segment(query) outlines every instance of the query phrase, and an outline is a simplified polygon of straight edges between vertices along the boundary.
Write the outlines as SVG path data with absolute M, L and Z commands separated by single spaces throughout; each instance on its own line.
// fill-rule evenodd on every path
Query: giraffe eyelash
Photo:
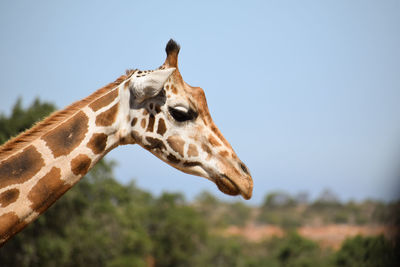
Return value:
M 169 107 L 168 109 L 170 114 L 176 121 L 181 122 L 190 121 L 188 120 L 193 120 L 199 115 L 192 109 L 188 109 L 188 110 L 181 106 L 176 106 L 178 107 Z

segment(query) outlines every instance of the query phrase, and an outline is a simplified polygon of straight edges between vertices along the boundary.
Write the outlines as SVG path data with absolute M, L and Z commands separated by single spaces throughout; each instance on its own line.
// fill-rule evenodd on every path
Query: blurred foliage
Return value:
M 206 241 L 206 233 L 205 222 L 195 210 L 185 203 L 183 195 L 177 194 L 164 193 L 159 198 L 155 200 L 155 204 L 150 210 L 150 220 L 148 231 L 153 242 L 157 244 L 152 251 L 152 255 L 156 260 L 156 266 L 186 266 L 190 265 L 192 256 L 196 255 L 198 248 L 202 246 Z
M 391 267 L 400 266 L 400 248 L 399 244 L 393 245 L 381 235 L 377 237 L 367 237 L 357 236 L 351 239 L 346 240 L 339 251 L 334 256 L 334 262 L 336 266 L 351 267 L 356 267 L 360 266 L 367 267 Z
M 2 144 L 10 138 L 15 136 L 19 133 L 24 131 L 28 129 L 36 122 L 41 120 L 55 110 L 55 106 L 50 103 L 42 103 L 39 99 L 35 99 L 33 103 L 26 109 L 23 109 L 22 104 L 22 99 L 18 99 L 12 109 L 10 116 L 7 116 L 3 114 L 0 114 L 0 144 Z
M 192 203 L 188 203 L 181 193 L 164 193 L 157 197 L 139 188 L 133 183 L 124 185 L 115 180 L 113 173 L 114 161 L 101 160 L 88 174 L 33 223 L 14 237 L 0 249 L 0 266 L 106 266 L 110 267 L 131 266 L 245 266 L 297 267 L 318 266 L 399 266 L 399 242 L 385 240 L 384 236 L 372 237 L 357 237 L 347 240 L 338 251 L 323 249 L 316 243 L 299 236 L 295 230 L 297 226 L 316 223 L 395 224 L 399 222 L 399 202 L 385 203 L 370 200 L 359 203 L 352 202 L 341 203 L 331 191 L 325 191 L 312 203 L 305 192 L 294 196 L 284 192 L 274 192 L 267 194 L 261 207 L 251 207 L 240 201 L 232 202 L 222 202 L 208 192 L 200 193 Z M 33 125 L 35 121 L 44 117 L 55 109 L 53 105 L 36 100 L 26 109 L 21 108 L 21 100 L 18 100 L 10 116 L 0 115 L 0 137 L 2 142 Z M 234 225 L 239 227 L 256 223 L 273 224 L 286 228 L 286 235 L 265 240 L 261 242 L 251 242 L 239 237 L 221 235 L 221 229 Z
M 260 212 L 257 221 L 262 224 L 267 224 L 278 225 L 287 229 L 292 229 L 304 225 L 342 224 L 352 224 L 357 225 L 374 224 L 399 225 L 400 219 L 400 201 L 385 203 L 378 201 L 368 200 L 358 203 L 351 201 L 344 203 L 339 201 L 338 197 L 330 190 L 324 190 L 318 198 L 311 202 L 307 200 L 303 192 L 300 196 L 292 196 L 285 192 L 272 192 L 266 195 L 263 203 L 260 208 Z
M 208 241 L 203 248 L 191 264 L 191 266 L 196 266 L 200 267 L 205 266 L 215 266 L 219 267 L 230 266 L 248 266 L 248 261 L 246 253 L 247 243 L 246 241 L 238 237 L 222 237 L 218 235 L 210 235 Z
M 207 218 L 207 222 L 210 227 L 215 228 L 220 228 L 229 225 L 244 226 L 248 222 L 251 217 L 252 209 L 241 201 L 231 202 L 225 202 L 219 201 L 216 197 L 212 195 L 208 192 L 201 192 L 195 199 L 193 206 L 202 216 L 202 217 Z
M 322 266 L 327 266 L 329 259 L 326 257 L 324 257 L 324 253 L 315 242 L 306 239 L 299 236 L 296 232 L 290 231 L 285 238 L 275 238 L 264 243 L 264 250 L 268 252 L 268 257 L 263 261 L 271 263 L 268 266 L 291 266 L 295 267 Z M 259 265 L 262 266 L 266 266 L 268 265 Z

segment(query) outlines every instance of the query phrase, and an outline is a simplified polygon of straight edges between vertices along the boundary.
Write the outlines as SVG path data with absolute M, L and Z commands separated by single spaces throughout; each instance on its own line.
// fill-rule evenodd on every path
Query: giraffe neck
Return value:
M 120 96 L 127 93 L 124 87 L 125 80 L 115 87 L 107 90 L 101 89 L 96 93 L 88 98 L 74 104 L 65 110 L 57 112 L 31 130 L 0 148 L 1 157 L 0 162 L 0 244 L 2 244 L 36 218 L 48 208 L 61 196 L 74 185 L 108 152 L 120 144 L 131 142 L 123 137 L 125 121 L 129 119 L 125 110 L 129 105 L 129 98 Z

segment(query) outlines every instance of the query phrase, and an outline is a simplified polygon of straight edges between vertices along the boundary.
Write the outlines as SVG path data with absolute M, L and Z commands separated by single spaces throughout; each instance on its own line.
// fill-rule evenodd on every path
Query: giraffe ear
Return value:
M 141 102 L 148 98 L 156 96 L 162 89 L 164 85 L 167 80 L 175 70 L 177 68 L 168 68 L 166 69 L 156 70 L 147 74 L 147 75 L 134 79 L 132 85 L 131 89 L 133 92 L 136 101 Z

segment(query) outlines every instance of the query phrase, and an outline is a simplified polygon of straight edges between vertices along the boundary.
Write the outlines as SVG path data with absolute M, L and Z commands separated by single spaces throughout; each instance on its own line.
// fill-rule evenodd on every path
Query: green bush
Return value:
M 367 237 L 357 236 L 351 239 L 346 240 L 338 252 L 334 256 L 334 262 L 336 266 L 351 267 L 356 267 L 360 266 L 367 267 L 391 267 L 400 266 L 400 250 L 381 235 L 377 237 Z

